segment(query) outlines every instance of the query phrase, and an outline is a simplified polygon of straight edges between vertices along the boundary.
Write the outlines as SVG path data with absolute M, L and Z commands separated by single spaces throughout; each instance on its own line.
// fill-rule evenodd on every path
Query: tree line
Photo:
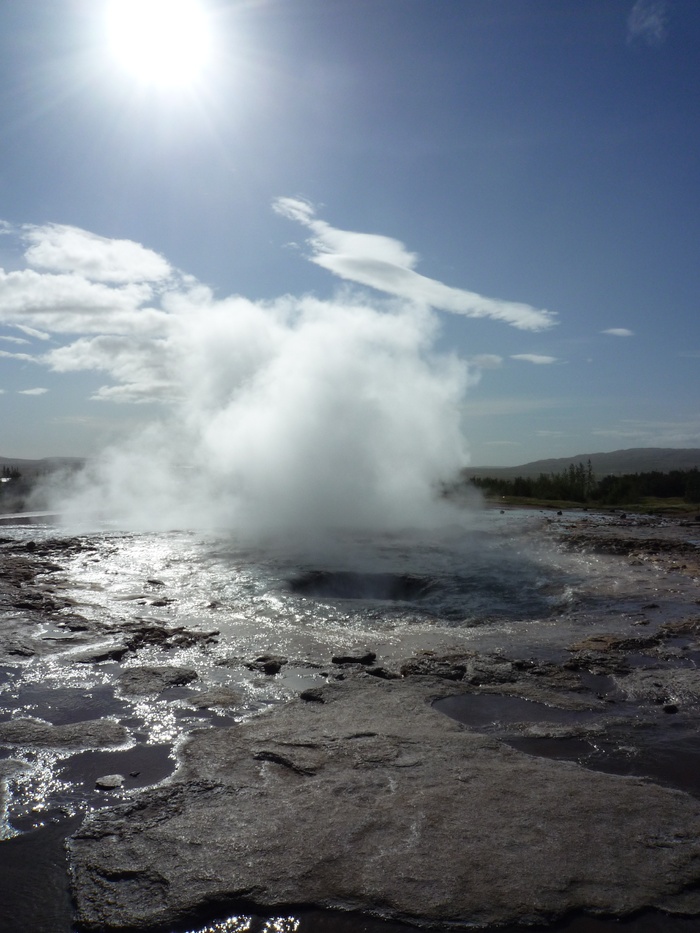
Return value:
M 490 495 L 549 500 L 562 500 L 580 503 L 595 503 L 603 505 L 622 505 L 637 502 L 645 498 L 678 498 L 690 503 L 700 503 L 700 472 L 697 467 L 686 470 L 674 470 L 666 473 L 655 471 L 596 478 L 589 459 L 587 464 L 573 464 L 559 473 L 541 474 L 537 477 L 516 477 L 511 479 L 490 477 L 471 477 L 471 483 Z

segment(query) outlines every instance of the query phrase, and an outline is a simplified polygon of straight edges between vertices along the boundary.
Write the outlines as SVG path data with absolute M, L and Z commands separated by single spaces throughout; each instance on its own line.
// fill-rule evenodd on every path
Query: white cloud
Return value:
M 3 335 L 0 336 L 0 340 L 7 342 L 13 343 L 19 345 L 27 345 L 31 342 L 24 338 Z
M 556 315 L 552 312 L 537 309 L 527 304 L 488 298 L 466 290 L 449 286 L 413 271 L 418 259 L 417 254 L 407 251 L 401 242 L 386 236 L 339 230 L 316 218 L 313 206 L 306 201 L 292 198 L 278 198 L 273 205 L 276 212 L 307 227 L 313 234 L 309 241 L 312 251 L 310 260 L 344 279 L 444 311 L 477 318 L 484 317 L 502 321 L 523 330 L 540 331 L 556 324 Z
M 637 0 L 631 10 L 627 22 L 627 42 L 642 41 L 651 46 L 661 45 L 667 37 L 668 5 L 667 0 Z
M 54 332 L 73 333 L 98 333 L 106 331 L 122 333 L 153 331 L 164 325 L 165 314 L 152 308 L 142 306 L 154 296 L 150 284 L 132 283 L 118 287 L 89 281 L 79 274 L 56 274 L 40 273 L 30 269 L 7 272 L 0 269 L 0 322 L 21 327 L 27 332 L 27 323 L 37 333 L 36 325 Z
M 529 362 L 536 365 L 546 365 L 558 362 L 556 357 L 545 355 L 523 353 L 525 354 L 515 354 L 510 357 L 512 359 Z
M 12 326 L 31 337 L 44 341 L 50 340 L 50 336 L 49 334 L 31 327 L 21 324 L 15 324 Z
M 162 256 L 133 241 L 108 239 L 75 227 L 57 224 L 48 224 L 41 226 L 23 226 L 23 241 L 30 244 L 25 253 L 26 262 L 33 267 L 59 273 L 77 273 L 92 281 L 122 284 L 164 280 L 172 274 L 172 268 Z
M 22 390 L 18 390 L 18 394 L 30 396 L 39 396 L 47 393 L 49 390 L 45 388 L 38 387 L 30 389 Z
M 175 394 L 176 375 L 164 341 L 126 336 L 107 335 L 91 338 L 81 338 L 70 344 L 52 350 L 43 357 L 43 361 L 54 371 L 63 373 L 88 370 L 105 372 L 118 382 L 117 386 L 104 386 L 92 397 L 101 400 L 128 402 L 137 402 L 171 400 Z
M 642 446 L 688 448 L 700 447 L 700 420 L 684 421 L 647 421 L 631 419 L 624 419 L 616 426 L 592 431 L 594 435 L 612 438 L 616 438 L 622 444 L 629 446 Z
M 8 351 L 0 350 L 0 358 L 4 358 L 35 362 L 35 357 L 25 353 L 13 353 Z
M 634 332 L 626 328 L 609 328 L 601 331 L 601 333 L 614 336 L 621 337 L 630 337 L 634 335 Z

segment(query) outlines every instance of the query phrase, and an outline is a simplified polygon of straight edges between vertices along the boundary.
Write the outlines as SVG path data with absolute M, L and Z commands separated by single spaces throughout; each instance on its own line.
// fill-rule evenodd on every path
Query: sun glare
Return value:
M 107 24 L 109 41 L 113 54 L 122 67 L 139 81 L 160 86 L 181 86 L 191 84 L 200 76 L 209 58 L 211 50 L 211 31 L 206 11 L 200 0 L 111 0 L 107 9 Z

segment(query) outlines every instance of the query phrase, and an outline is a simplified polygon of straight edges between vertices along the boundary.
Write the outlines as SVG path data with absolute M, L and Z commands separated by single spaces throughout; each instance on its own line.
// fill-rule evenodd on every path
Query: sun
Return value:
M 200 0 L 110 0 L 107 7 L 107 21 L 108 39 L 113 54 L 119 64 L 139 82 L 167 87 L 188 86 L 200 77 L 211 55 L 211 29 L 206 9 Z

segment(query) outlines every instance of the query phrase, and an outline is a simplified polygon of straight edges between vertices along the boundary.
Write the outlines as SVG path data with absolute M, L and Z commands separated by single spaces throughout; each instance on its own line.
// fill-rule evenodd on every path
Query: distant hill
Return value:
M 527 477 L 535 477 L 544 474 L 558 473 L 580 463 L 587 465 L 589 460 L 596 476 L 615 475 L 656 471 L 667 472 L 674 470 L 687 470 L 695 467 L 700 468 L 700 449 L 696 448 L 685 449 L 665 448 L 633 448 L 601 453 L 579 454 L 569 457 L 538 460 L 514 467 L 468 467 L 463 470 L 463 476 L 514 478 L 518 476 Z
M 82 467 L 85 462 L 85 458 L 67 457 L 51 457 L 39 459 L 28 459 L 0 457 L 0 470 L 5 466 L 11 469 L 17 469 L 25 477 L 29 477 L 56 471 L 61 469 Z

